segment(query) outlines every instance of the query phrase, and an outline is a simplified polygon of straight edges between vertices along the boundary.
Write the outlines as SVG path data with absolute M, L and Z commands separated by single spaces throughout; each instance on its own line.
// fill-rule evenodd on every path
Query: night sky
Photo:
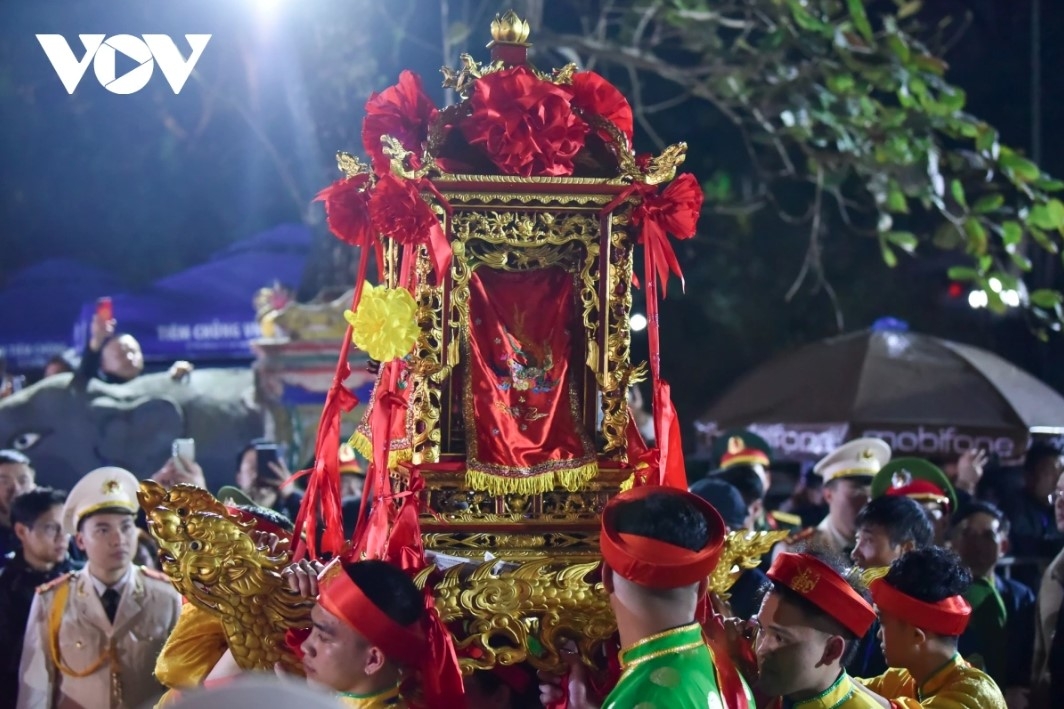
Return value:
M 282 222 L 305 221 L 321 226 L 322 211 L 310 201 L 336 175 L 332 155 L 339 149 L 359 151 L 360 107 L 369 92 L 391 84 L 402 67 L 420 72 L 437 102 L 444 100 L 438 82 L 440 21 L 437 2 L 395 2 L 382 12 L 376 0 L 229 0 L 173 2 L 114 0 L 0 2 L 0 284 L 14 271 L 49 257 L 66 256 L 110 270 L 132 288 L 194 264 L 233 241 Z M 1005 143 L 1031 150 L 1031 0 L 935 0 L 937 10 L 969 7 L 973 24 L 949 54 L 951 80 L 969 92 L 969 110 L 999 127 Z M 727 331 L 711 320 L 694 340 L 673 333 L 678 347 L 717 347 L 718 370 L 692 387 L 700 400 L 738 373 L 779 349 L 834 333 L 834 321 L 820 303 L 784 305 L 770 283 L 792 279 L 799 261 L 782 274 L 768 274 L 764 285 L 749 279 L 748 291 L 714 292 L 714 281 L 688 282 L 688 293 L 666 304 L 664 328 L 705 311 L 707 298 L 733 298 L 747 305 L 771 291 L 761 309 L 781 311 L 773 320 L 747 320 Z M 73 96 L 66 93 L 34 36 L 39 33 L 61 33 L 82 53 L 76 34 L 212 33 L 194 76 L 176 96 L 158 70 L 142 92 L 120 97 L 101 88 L 90 66 Z M 998 320 L 940 305 L 935 289 L 945 290 L 945 262 L 933 257 L 907 265 L 896 287 L 911 291 L 917 278 L 925 307 L 881 289 L 879 302 L 853 295 L 847 328 L 868 326 L 877 316 L 898 315 L 929 331 L 991 346 L 1062 387 L 1064 378 L 1050 366 L 1052 349 L 1037 344 L 1020 319 Z M 1042 165 L 1057 176 L 1064 175 L 1064 143 L 1057 128 L 1064 124 L 1064 53 L 1059 38 L 1064 30 L 1064 2 L 1042 0 Z M 691 169 L 733 146 L 690 127 L 699 123 L 690 105 L 660 115 L 659 131 L 669 140 L 687 140 L 692 145 Z M 545 22 L 556 31 L 574 31 L 571 16 L 551 0 Z M 852 258 L 880 278 L 889 277 L 871 249 L 855 248 Z M 487 26 L 471 28 L 470 50 L 484 60 Z M 687 356 L 666 359 L 666 367 L 687 367 Z

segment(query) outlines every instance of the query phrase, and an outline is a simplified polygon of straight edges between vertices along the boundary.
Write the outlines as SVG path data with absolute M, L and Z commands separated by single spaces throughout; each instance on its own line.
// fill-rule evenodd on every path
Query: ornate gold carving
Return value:
M 754 532 L 739 530 L 728 533 L 723 552 L 717 566 L 711 575 L 709 585 L 710 590 L 727 599 L 728 591 L 743 571 L 754 568 L 760 564 L 762 558 L 775 544 L 785 540 L 789 536 L 789 531 Z
M 522 19 L 511 9 L 501 16 L 497 14 L 490 26 L 493 43 L 517 44 L 527 46 L 528 38 L 530 34 L 530 26 L 528 22 Z
M 287 629 L 308 627 L 312 602 L 289 591 L 280 574 L 290 560 L 289 539 L 282 539 L 274 551 L 258 543 L 252 535 L 253 525 L 240 520 L 204 489 L 181 483 L 168 490 L 151 480 L 141 481 L 138 497 L 147 517 L 149 531 L 158 544 L 161 570 L 168 575 L 175 588 L 190 602 L 217 617 L 222 623 L 230 650 L 240 667 L 246 670 L 272 671 L 275 663 L 281 662 L 293 672 L 302 672 L 300 662 L 287 648 L 283 638 Z
M 343 151 L 338 151 L 336 157 L 338 169 L 345 174 L 345 176 L 349 178 L 359 174 L 366 174 L 370 173 L 371 169 L 369 165 L 361 162 L 359 158 Z
M 602 583 L 587 580 L 599 568 L 599 562 L 559 556 L 524 561 L 515 569 L 497 572 L 494 561 L 477 566 L 471 570 L 462 566 L 450 568 L 435 585 L 436 606 L 443 621 L 464 626 L 456 636 L 458 649 L 474 646 L 482 652 L 479 658 L 462 660 L 464 665 L 474 668 L 491 668 L 497 664 L 508 665 L 526 661 L 541 670 L 560 671 L 566 666 L 558 651 L 566 640 L 573 640 L 585 662 L 593 664 L 596 651 L 615 631 L 615 624 Z M 528 652 L 530 647 L 541 648 L 541 653 Z
M 445 89 L 449 88 L 455 90 L 463 99 L 468 98 L 469 90 L 475 80 L 483 76 L 504 69 L 505 65 L 501 60 L 482 66 L 470 54 L 464 53 L 459 56 L 460 66 L 457 70 L 449 67 L 441 67 L 441 72 L 444 76 L 442 85 Z

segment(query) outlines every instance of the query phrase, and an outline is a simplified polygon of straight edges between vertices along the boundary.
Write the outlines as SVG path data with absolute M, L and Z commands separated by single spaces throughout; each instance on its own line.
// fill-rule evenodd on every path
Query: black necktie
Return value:
M 120 599 L 120 595 L 118 591 L 112 588 L 108 588 L 101 596 L 102 605 L 109 620 L 113 625 Z

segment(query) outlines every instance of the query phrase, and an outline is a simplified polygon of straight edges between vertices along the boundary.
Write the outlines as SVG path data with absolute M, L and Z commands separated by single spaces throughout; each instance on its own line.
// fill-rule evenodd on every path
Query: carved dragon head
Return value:
M 280 573 L 289 561 L 290 539 L 284 539 L 271 550 L 255 533 L 255 523 L 226 507 L 204 489 L 180 483 L 168 490 L 151 480 L 141 482 L 138 497 L 146 514 L 149 530 L 159 545 L 159 559 L 163 570 L 187 599 L 209 609 L 225 613 L 237 599 L 262 595 L 282 585 Z

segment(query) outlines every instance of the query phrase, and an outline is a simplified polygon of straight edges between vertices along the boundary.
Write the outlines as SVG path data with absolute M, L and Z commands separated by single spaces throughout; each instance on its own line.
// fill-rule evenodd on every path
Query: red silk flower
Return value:
M 566 176 L 573 172 L 573 159 L 584 144 L 587 126 L 571 109 L 569 92 L 564 88 L 538 78 L 527 67 L 519 66 L 489 74 L 477 80 L 471 101 L 472 113 L 462 125 L 462 131 L 470 144 L 481 146 L 495 165 L 505 174 L 525 176 Z
M 429 126 L 437 114 L 438 110 L 423 89 L 420 77 L 409 70 L 404 70 L 400 75 L 398 83 L 378 93 L 371 95 L 366 104 L 362 133 L 363 145 L 371 160 L 374 171 L 381 175 L 389 172 L 389 158 L 384 155 L 381 138 L 384 134 L 398 139 L 405 149 L 414 153 L 420 157 L 423 145 L 427 138 Z
M 631 107 L 624 95 L 614 86 L 599 74 L 589 71 L 582 71 L 573 75 L 571 87 L 574 105 L 586 113 L 598 115 L 612 122 L 627 137 L 630 148 L 633 138 L 633 115 Z
M 665 294 L 669 271 L 684 279 L 674 252 L 666 234 L 672 234 L 675 238 L 684 240 L 694 236 L 703 201 L 702 189 L 692 174 L 686 173 L 677 178 L 660 193 L 645 190 L 642 202 L 633 210 L 633 224 L 643 227 L 638 241 L 644 244 L 646 263 L 657 277 Z
M 368 174 L 360 174 L 352 177 L 341 178 L 322 190 L 316 195 L 315 200 L 324 202 L 327 221 L 330 231 L 339 239 L 353 246 L 364 247 L 371 245 L 374 235 L 371 223 L 369 207 L 370 195 L 368 189 L 370 178 Z
M 373 225 L 376 230 L 402 244 L 415 244 L 427 240 L 432 229 L 440 225 L 429 205 L 422 199 L 416 182 L 402 179 L 387 173 L 378 182 L 369 201 L 369 208 Z

